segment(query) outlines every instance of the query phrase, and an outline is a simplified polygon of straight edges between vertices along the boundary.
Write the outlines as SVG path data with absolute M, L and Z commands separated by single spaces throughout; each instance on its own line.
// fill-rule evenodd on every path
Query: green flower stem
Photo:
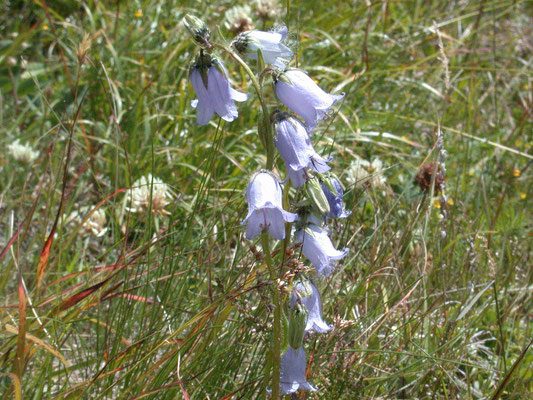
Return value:
M 280 380 L 281 338 L 281 305 L 280 296 L 277 284 L 278 276 L 271 257 L 270 250 L 270 244 L 267 231 L 263 231 L 261 235 L 262 246 L 269 272 L 270 278 L 272 282 L 272 293 L 274 305 L 274 319 L 272 337 L 272 370 L 272 400 L 279 400 Z
M 272 283 L 272 294 L 274 306 L 274 319 L 272 337 L 271 368 L 267 369 L 271 371 L 272 396 L 272 400 L 279 400 L 280 382 L 281 336 L 281 303 L 279 291 L 277 286 L 278 276 L 270 252 L 270 244 L 267 231 L 263 231 L 261 235 L 262 246 Z M 267 152 L 267 156 L 266 169 L 272 170 L 274 158 L 274 146 L 272 129 L 268 107 L 262 94 L 262 86 L 251 69 L 242 58 L 228 47 L 218 44 L 214 44 L 214 47 L 221 49 L 230 55 L 244 70 L 251 80 L 260 102 L 263 113 L 263 121 L 258 121 L 258 132 Z M 269 374 L 267 370 L 267 380 Z
M 287 257 L 286 255 L 286 251 L 290 244 L 292 225 L 292 223 L 285 223 L 285 238 L 283 242 L 282 251 L 282 258 L 281 265 L 284 265 Z M 283 210 L 289 210 L 290 205 L 289 202 L 289 194 L 291 186 L 291 182 L 288 178 L 283 189 Z
M 263 111 L 265 139 L 265 146 L 267 153 L 267 161 L 266 169 L 272 170 L 273 164 L 273 157 L 274 153 L 273 148 L 273 138 L 268 107 L 263 97 L 261 87 L 254 73 L 243 59 L 236 53 L 230 49 L 230 48 L 220 44 L 213 44 L 213 46 L 221 49 L 228 53 L 236 62 L 240 64 L 250 78 L 253 86 L 257 94 Z M 258 122 L 258 127 L 262 123 Z M 260 127 L 258 132 L 261 132 Z

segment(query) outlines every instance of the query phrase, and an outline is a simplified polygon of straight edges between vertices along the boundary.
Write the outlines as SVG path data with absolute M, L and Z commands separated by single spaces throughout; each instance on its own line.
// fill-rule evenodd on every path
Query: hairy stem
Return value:
M 269 275 L 273 285 L 272 292 L 274 307 L 274 319 L 272 337 L 272 359 L 272 400 L 279 400 L 280 380 L 281 336 L 281 304 L 279 291 L 277 285 L 278 275 L 273 263 L 270 252 L 270 244 L 267 231 L 263 231 L 261 235 L 262 246 L 269 272 Z

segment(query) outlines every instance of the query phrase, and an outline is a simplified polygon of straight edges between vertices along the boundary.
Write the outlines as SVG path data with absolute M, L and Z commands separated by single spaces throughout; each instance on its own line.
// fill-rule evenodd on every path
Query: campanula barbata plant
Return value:
M 325 333 L 333 328 L 323 320 L 320 293 L 314 282 L 331 275 L 336 269 L 338 262 L 348 254 L 348 249 L 337 250 L 330 239 L 326 222 L 328 218 L 347 218 L 351 213 L 344 208 L 342 184 L 330 171 L 331 158 L 320 155 L 313 145 L 309 133 L 330 113 L 331 107 L 345 95 L 329 94 L 320 88 L 314 80 L 301 70 L 287 67 L 294 53 L 285 42 L 288 32 L 285 26 L 269 32 L 242 28 L 246 25 L 233 21 L 229 30 L 238 34 L 229 46 L 210 40 L 210 30 L 196 17 L 186 16 L 184 22 L 200 49 L 190 71 L 190 81 L 198 99 L 191 104 L 197 109 L 197 125 L 206 125 L 215 114 L 229 123 L 238 118 L 236 102 L 248 100 L 248 96 L 231 88 L 226 70 L 220 57 L 228 54 L 246 73 L 261 106 L 257 126 L 259 138 L 266 151 L 266 162 L 263 169 L 252 176 L 246 189 L 248 213 L 242 224 L 246 226 L 245 238 L 252 241 L 259 237 L 270 280 L 271 303 L 265 306 L 273 311 L 272 331 L 261 393 L 264 399 L 267 391 L 271 391 L 272 399 L 301 390 L 316 391 L 316 387 L 307 381 L 306 372 L 305 338 L 312 333 Z M 302 272 L 287 275 L 285 253 L 277 250 L 290 248 L 291 243 L 302 245 L 302 252 L 314 268 L 314 278 Z M 269 75 L 272 80 L 274 93 L 281 103 L 278 109 L 271 111 L 265 99 L 263 82 Z M 286 177 L 281 181 L 273 172 L 276 148 L 285 165 Z M 258 69 L 256 74 L 242 58 L 253 60 Z M 287 111 L 283 111 L 283 105 L 303 119 L 305 123 Z M 294 277 L 287 282 L 282 281 L 286 275 Z M 291 185 L 296 189 L 296 193 L 289 191 Z M 240 16 L 239 21 L 246 20 L 245 16 Z M 279 289 L 288 286 L 289 291 Z

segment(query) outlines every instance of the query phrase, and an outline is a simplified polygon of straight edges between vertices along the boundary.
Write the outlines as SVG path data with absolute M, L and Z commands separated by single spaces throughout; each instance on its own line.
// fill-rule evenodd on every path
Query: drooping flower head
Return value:
M 325 92 L 303 71 L 296 69 L 289 69 L 282 74 L 275 82 L 275 91 L 278 98 L 284 105 L 303 118 L 309 131 L 313 129 L 320 120 L 324 118 L 333 104 L 344 97 L 344 94 L 338 95 L 331 95 Z
M 293 185 L 297 188 L 303 185 L 307 179 L 306 169 L 310 169 L 318 173 L 323 173 L 329 171 L 330 167 L 326 163 L 331 160 L 324 159 L 315 151 L 305 127 L 297 118 L 292 118 L 289 113 L 277 112 L 272 115 L 276 130 L 275 144 L 286 165 L 288 175 Z
M 317 391 L 318 389 L 313 386 L 307 381 L 305 376 L 306 366 L 306 356 L 303 347 L 296 349 L 290 346 L 289 346 L 286 352 L 281 356 L 280 375 L 280 393 L 285 395 L 293 393 L 299 390 Z
M 297 214 L 291 213 L 282 209 L 282 190 L 280 182 L 270 172 L 262 171 L 253 176 L 247 188 L 247 197 L 249 209 L 246 219 L 241 224 L 247 224 L 246 233 L 246 238 L 250 240 L 254 238 L 265 229 L 276 239 L 281 240 L 285 239 L 285 222 L 294 222 L 297 218 Z
M 328 216 L 331 218 L 347 218 L 352 212 L 344 209 L 343 194 L 343 190 L 341 185 L 337 178 L 333 176 L 329 176 L 331 177 L 326 178 L 325 182 L 321 182 L 322 188 L 330 207 L 330 212 Z
M 298 281 L 294 284 L 289 306 L 294 307 L 298 302 L 305 306 L 308 312 L 308 317 L 305 329 L 306 332 L 312 331 L 322 333 L 326 332 L 332 329 L 332 325 L 328 325 L 322 318 L 322 309 L 320 293 L 314 284 L 308 279 Z
M 303 243 L 302 247 L 302 251 L 305 257 L 309 259 L 316 269 L 318 274 L 327 277 L 335 270 L 336 261 L 343 259 L 348 253 L 350 249 L 346 248 L 342 251 L 335 249 L 330 239 L 326 230 L 314 224 L 308 224 L 304 229 L 300 229 L 297 233 L 297 240 Z
M 197 109 L 197 123 L 200 125 L 206 125 L 211 119 L 215 111 L 224 120 L 230 122 L 237 118 L 238 112 L 234 102 L 236 101 L 240 102 L 244 101 L 248 98 L 247 94 L 239 92 L 231 88 L 227 77 L 227 73 L 222 63 L 217 58 L 201 53 L 197 58 L 190 71 L 190 80 L 198 99 L 192 101 L 191 105 Z
M 281 69 L 285 68 L 287 63 L 293 57 L 293 51 L 288 47 L 282 43 L 286 38 L 288 31 L 286 25 L 275 31 L 265 32 L 256 30 L 243 32 L 234 40 L 233 45 L 239 52 L 254 60 L 258 59 L 258 51 L 261 51 L 262 56 L 265 63 L 273 65 Z
M 183 24 L 195 42 L 201 46 L 206 47 L 210 47 L 209 39 L 210 35 L 210 31 L 203 21 L 195 16 L 187 14 L 183 20 Z

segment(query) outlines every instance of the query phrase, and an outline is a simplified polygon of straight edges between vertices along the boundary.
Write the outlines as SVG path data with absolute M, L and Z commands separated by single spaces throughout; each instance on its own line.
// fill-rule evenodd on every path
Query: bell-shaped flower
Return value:
M 335 269 L 336 261 L 345 257 L 349 253 L 348 247 L 341 251 L 335 249 L 330 239 L 326 230 L 313 224 L 308 224 L 305 229 L 300 229 L 297 233 L 297 240 L 303 243 L 302 248 L 303 254 L 309 259 L 316 269 L 318 274 L 326 277 L 332 274 Z
M 305 376 L 306 368 L 306 356 L 303 347 L 296 349 L 290 346 L 289 346 L 286 352 L 281 356 L 280 375 L 280 393 L 284 395 L 293 393 L 300 389 L 301 390 L 317 391 L 318 389 L 313 386 L 307 381 Z
M 305 126 L 296 118 L 291 117 L 288 113 L 277 112 L 273 117 L 276 128 L 276 133 L 275 144 L 286 165 L 288 175 L 293 185 L 297 188 L 303 185 L 307 179 L 306 169 L 308 168 L 318 173 L 324 173 L 331 170 L 327 163 L 331 159 L 325 159 L 318 154 L 314 149 Z
M 202 54 L 197 59 L 190 71 L 190 80 L 198 99 L 192 101 L 191 105 L 197 109 L 197 121 L 198 125 L 206 125 L 211 119 L 215 112 L 224 120 L 230 122 L 236 119 L 238 115 L 235 101 L 242 102 L 249 98 L 247 94 L 239 92 L 230 87 L 226 70 L 219 60 L 211 56 Z
M 237 37 L 233 43 L 234 47 L 241 53 L 252 59 L 257 60 L 258 56 L 258 51 L 261 51 L 262 56 L 265 63 L 273 65 L 281 69 L 285 69 L 286 65 L 293 55 L 293 51 L 288 47 L 282 43 L 286 38 L 288 31 L 286 26 L 284 26 L 276 31 L 269 32 L 254 30 L 244 32 Z
M 352 212 L 344 209 L 343 195 L 343 190 L 341 185 L 339 181 L 334 177 L 329 177 L 327 183 L 321 182 L 322 188 L 330 207 L 330 212 L 328 216 L 331 218 L 347 218 Z
M 314 284 L 308 280 L 303 281 L 299 281 L 294 285 L 292 295 L 290 301 L 290 306 L 294 307 L 298 301 L 305 306 L 308 312 L 308 317 L 305 329 L 306 332 L 312 331 L 322 333 L 327 332 L 332 329 L 333 325 L 328 325 L 322 318 L 322 309 L 320 293 Z
M 307 127 L 311 131 L 319 121 L 324 118 L 333 104 L 344 97 L 344 94 L 338 95 L 332 95 L 325 92 L 303 71 L 296 69 L 288 69 L 275 83 L 275 91 L 278 98 L 284 105 L 303 118 Z
M 246 233 L 246 238 L 250 240 L 254 238 L 265 229 L 276 239 L 281 240 L 285 239 L 285 227 L 284 222 L 294 222 L 297 218 L 297 214 L 291 213 L 282 209 L 282 190 L 280 182 L 272 175 L 268 172 L 263 171 L 256 174 L 251 180 L 247 188 L 247 197 L 249 209 L 246 219 L 241 224 L 247 224 Z

